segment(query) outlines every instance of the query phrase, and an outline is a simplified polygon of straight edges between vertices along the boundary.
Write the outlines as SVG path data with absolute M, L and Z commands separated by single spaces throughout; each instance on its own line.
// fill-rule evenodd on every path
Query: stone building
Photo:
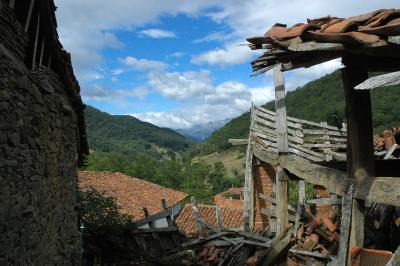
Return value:
M 74 265 L 81 264 L 82 245 L 78 225 L 77 208 L 77 166 L 82 163 L 84 155 L 88 153 L 82 104 L 79 86 L 72 69 L 70 56 L 63 48 L 58 39 L 55 12 L 56 8 L 52 0 L 0 0 L 0 185 L 0 265 Z

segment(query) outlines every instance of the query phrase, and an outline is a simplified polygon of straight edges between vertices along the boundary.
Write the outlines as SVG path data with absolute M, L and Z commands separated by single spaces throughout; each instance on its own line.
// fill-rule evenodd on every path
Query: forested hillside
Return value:
M 339 70 L 318 79 L 308 83 L 302 87 L 287 93 L 287 111 L 289 116 L 305 119 L 318 122 L 325 121 L 333 125 L 338 123 L 345 122 L 344 99 L 344 95 L 340 72 Z M 393 86 L 389 87 L 375 89 L 371 91 L 374 131 L 379 132 L 387 128 L 400 125 L 400 86 Z M 201 149 L 201 153 L 206 154 L 227 149 L 230 145 L 227 140 L 230 138 L 247 138 L 250 122 L 250 117 L 249 112 L 247 112 L 228 123 L 222 128 L 210 136 Z M 270 110 L 274 110 L 274 103 L 273 101 L 263 105 Z
M 85 115 L 89 145 L 91 150 L 107 152 L 114 152 L 126 155 L 133 156 L 143 153 L 154 155 L 160 155 L 160 153 L 168 153 L 171 155 L 175 152 L 183 152 L 192 145 L 192 141 L 172 130 L 167 128 L 161 128 L 149 123 L 141 121 L 131 116 L 125 115 L 111 115 L 90 106 L 86 106 Z

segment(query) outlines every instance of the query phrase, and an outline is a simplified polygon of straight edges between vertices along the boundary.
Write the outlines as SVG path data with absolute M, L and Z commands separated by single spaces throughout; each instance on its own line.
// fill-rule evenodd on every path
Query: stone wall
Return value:
M 26 67 L 0 44 L 0 248 L 0 265 L 77 265 L 81 263 L 81 238 L 78 228 L 78 222 L 76 210 L 77 202 L 76 186 L 79 140 L 78 117 L 67 91 L 62 82 L 58 80 L 56 74 L 43 76 L 39 79 L 35 78 Z

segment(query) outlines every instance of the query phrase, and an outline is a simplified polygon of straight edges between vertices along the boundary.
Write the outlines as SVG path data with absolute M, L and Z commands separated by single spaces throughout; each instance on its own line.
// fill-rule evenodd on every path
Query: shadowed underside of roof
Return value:
M 282 63 L 282 70 L 285 71 L 303 67 L 309 67 L 333 59 L 349 55 L 376 57 L 392 58 L 394 62 L 388 62 L 387 66 L 391 66 L 392 69 L 400 69 L 399 59 L 400 55 L 400 9 L 383 9 L 361 15 L 347 18 L 347 19 L 328 16 L 316 19 L 308 19 L 306 23 L 301 23 L 288 27 L 283 24 L 276 24 L 262 36 L 247 39 L 251 49 L 267 49 L 265 53 L 256 60 L 252 62 L 253 72 L 254 75 L 267 71 L 277 64 Z

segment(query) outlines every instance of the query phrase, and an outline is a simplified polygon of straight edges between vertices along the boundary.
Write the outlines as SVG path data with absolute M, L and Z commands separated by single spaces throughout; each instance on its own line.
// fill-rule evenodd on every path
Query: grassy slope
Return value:
M 184 151 L 194 143 L 173 130 L 165 128 L 161 128 L 149 123 L 141 121 L 131 116 L 117 115 L 111 115 L 101 111 L 88 105 L 85 110 L 85 114 L 89 144 L 91 149 L 107 152 L 115 152 L 127 155 L 136 155 L 142 152 L 159 154 L 161 150 L 173 152 L 180 152 Z

